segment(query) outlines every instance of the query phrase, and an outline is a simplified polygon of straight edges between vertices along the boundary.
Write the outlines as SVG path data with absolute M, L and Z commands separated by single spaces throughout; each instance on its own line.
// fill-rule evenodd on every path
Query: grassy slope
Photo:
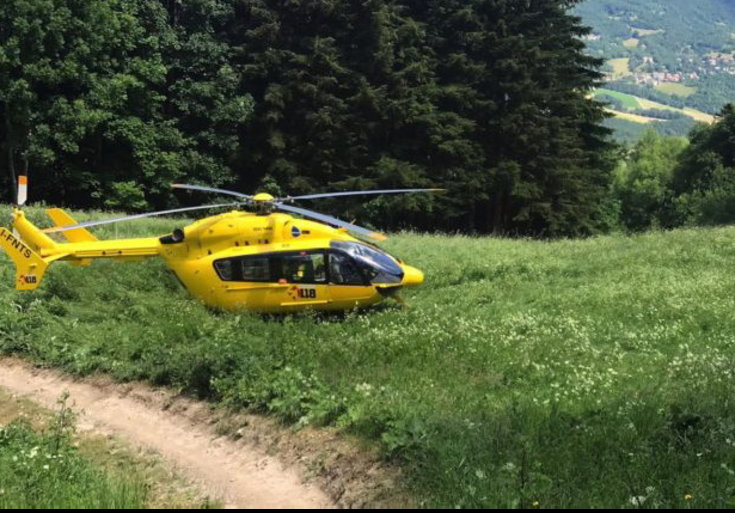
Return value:
M 619 78 L 630 74 L 630 66 L 629 68 L 630 58 L 618 58 L 609 60 L 608 63 L 613 67 L 613 73 L 615 78 Z
M 688 108 L 681 109 L 653 101 L 642 98 L 637 98 L 637 99 L 642 109 L 656 109 L 667 110 L 684 114 L 698 121 L 708 123 L 713 123 L 715 119 L 714 116 L 694 109 Z
M 665 110 L 676 112 L 686 115 L 697 121 L 712 123 L 714 120 L 714 116 L 697 110 L 688 108 L 682 109 L 670 106 L 628 94 L 602 88 L 596 90 L 594 94 L 604 94 L 615 98 L 621 101 L 625 107 L 630 109 Z
M 292 423 L 332 423 L 378 443 L 409 470 L 417 494 L 430 506 L 562 506 L 631 507 L 631 498 L 645 497 L 645 506 L 685 507 L 684 494 L 692 494 L 694 506 L 733 507 L 735 418 L 733 372 L 735 356 L 735 277 L 735 228 L 725 228 L 551 243 L 404 234 L 387 241 L 386 248 L 426 271 L 427 285 L 407 294 L 410 310 L 387 307 L 341 317 L 300 316 L 278 319 L 210 312 L 188 298 L 159 262 L 119 265 L 103 262 L 87 269 L 55 265 L 41 291 L 20 296 L 11 291 L 12 275 L 7 262 L 0 262 L 0 349 L 81 373 L 103 370 L 123 380 L 141 378 L 272 414 Z M 121 235 L 162 233 L 177 223 L 151 221 L 119 228 Z
M 662 83 L 655 87 L 658 90 L 665 93 L 685 98 L 691 96 L 697 92 L 697 88 L 676 83 Z
M 23 419 L 7 425 L 3 425 L 9 414 L 17 414 L 15 401 L 0 390 L 0 509 L 137 509 L 146 507 L 148 488 L 135 474 L 128 472 L 124 477 L 120 472 L 108 473 L 83 455 L 76 447 L 78 442 L 71 436 L 70 417 L 60 414 L 43 430 L 32 428 L 32 421 L 37 415 L 31 410 L 32 420 L 23 411 Z
M 639 99 L 635 96 L 608 89 L 597 89 L 594 94 L 603 94 L 617 99 L 622 102 L 624 107 L 630 109 L 639 109 L 640 107 Z
M 76 411 L 65 410 L 52 412 L 29 400 L 20 398 L 0 387 L 0 491 L 0 510 L 15 507 L 59 508 L 63 506 L 84 508 L 105 507 L 160 509 L 211 509 L 219 504 L 191 487 L 172 471 L 159 456 L 146 450 L 132 447 L 122 440 L 105 434 L 75 430 Z M 53 472 L 49 461 L 40 451 L 41 446 L 52 446 L 59 442 L 59 452 L 67 455 L 66 461 L 55 457 Z M 60 419 L 66 419 L 66 429 L 59 435 Z M 33 458 L 26 458 L 36 445 L 40 452 Z
M 622 112 L 611 109 L 606 109 L 609 113 L 613 114 L 617 118 L 634 123 L 641 124 L 648 124 L 661 121 L 655 118 L 643 116 L 626 112 Z

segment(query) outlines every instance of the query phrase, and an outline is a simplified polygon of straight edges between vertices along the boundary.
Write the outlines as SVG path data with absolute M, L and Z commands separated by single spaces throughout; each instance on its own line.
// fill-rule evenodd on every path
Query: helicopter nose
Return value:
M 403 285 L 409 287 L 417 286 L 421 285 L 424 281 L 424 273 L 418 269 L 410 266 L 403 266 L 404 274 Z

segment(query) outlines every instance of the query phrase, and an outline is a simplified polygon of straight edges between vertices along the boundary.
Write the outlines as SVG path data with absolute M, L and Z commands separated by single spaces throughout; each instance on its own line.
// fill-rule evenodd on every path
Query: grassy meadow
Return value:
M 658 85 L 657 84 L 656 89 L 662 92 L 673 95 L 686 98 L 693 95 L 697 92 L 697 88 L 677 83 L 662 83 Z
M 630 58 L 617 58 L 615 59 L 611 59 L 607 62 L 612 68 L 614 78 L 620 78 L 630 74 Z
M 0 509 L 140 509 L 147 505 L 148 487 L 142 480 L 130 475 L 111 474 L 82 455 L 73 436 L 73 417 L 68 409 L 62 409 L 43 430 L 33 425 L 28 418 L 22 418 L 0 428 Z M 7 397 L 0 395 L 0 399 L 8 401 Z
M 595 91 L 595 96 L 603 95 L 618 99 L 626 109 L 636 110 L 640 109 L 647 110 L 660 110 L 674 112 L 687 116 L 699 122 L 710 123 L 714 122 L 715 117 L 711 115 L 695 109 L 687 108 L 682 109 L 656 102 L 632 95 L 608 89 L 600 88 Z M 681 93 L 685 92 L 682 85 L 680 88 L 667 86 L 669 94 L 676 94 L 672 92 L 675 89 Z M 627 119 L 632 120 L 629 116 Z
M 86 269 L 55 263 L 40 291 L 17 295 L 12 289 L 14 271 L 7 258 L 0 256 L 0 351 L 80 374 L 104 371 L 120 380 L 145 380 L 239 408 L 270 414 L 291 425 L 332 425 L 381 447 L 386 457 L 401 463 L 421 505 L 451 507 L 735 507 L 735 227 L 551 242 L 411 234 L 396 234 L 383 247 L 426 272 L 426 285 L 405 293 L 409 308 L 390 305 L 342 316 L 299 315 L 282 318 L 227 314 L 206 309 L 188 297 L 162 263 L 122 264 L 99 262 Z M 97 230 L 101 237 L 162 234 L 181 224 L 168 220 L 150 220 Z M 31 210 L 32 218 L 42 219 L 40 210 Z

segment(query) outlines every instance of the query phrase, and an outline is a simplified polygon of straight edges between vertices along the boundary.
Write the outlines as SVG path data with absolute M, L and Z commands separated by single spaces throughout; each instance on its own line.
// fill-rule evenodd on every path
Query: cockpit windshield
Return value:
M 375 284 L 390 284 L 399 283 L 402 281 L 404 273 L 402 268 L 394 258 L 377 248 L 356 242 L 342 241 L 332 241 L 331 246 L 334 249 L 343 251 L 353 258 L 358 265 L 368 272 L 371 282 Z

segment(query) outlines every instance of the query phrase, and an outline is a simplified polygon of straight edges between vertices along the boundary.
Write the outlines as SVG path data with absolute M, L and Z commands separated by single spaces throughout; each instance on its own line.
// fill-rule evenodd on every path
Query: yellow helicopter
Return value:
M 234 311 L 245 309 L 265 313 L 286 313 L 308 309 L 338 311 L 374 305 L 389 297 L 396 297 L 400 288 L 417 286 L 424 282 L 423 272 L 350 234 L 378 241 L 387 239 L 384 235 L 329 216 L 290 205 L 295 201 L 364 195 L 437 192 L 441 189 L 410 189 L 343 192 L 279 198 L 263 193 L 252 196 L 232 191 L 196 185 L 173 184 L 173 188 L 227 195 L 238 199 L 233 203 L 182 208 L 82 223 L 78 223 L 63 210 L 53 209 L 46 211 L 54 224 L 53 228 L 41 230 L 28 220 L 22 209 L 27 200 L 28 179 L 20 176 L 17 204 L 13 211 L 13 231 L 0 227 L 0 244 L 16 264 L 16 290 L 33 290 L 39 287 L 49 265 L 57 261 L 67 261 L 78 266 L 86 266 L 96 259 L 135 261 L 151 257 L 161 257 L 193 296 L 209 306 Z M 156 216 L 232 207 L 233 211 L 202 219 L 162 237 L 100 241 L 86 228 Z M 56 233 L 64 234 L 66 243 L 57 242 L 50 235 Z

